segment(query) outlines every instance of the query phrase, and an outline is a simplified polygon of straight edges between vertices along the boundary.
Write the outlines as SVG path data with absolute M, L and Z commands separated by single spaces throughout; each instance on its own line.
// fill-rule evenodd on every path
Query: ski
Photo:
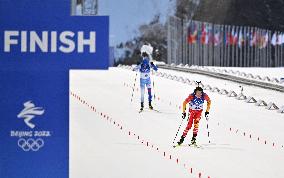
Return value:
M 178 145 L 174 145 L 173 148 L 180 147 L 182 145 L 176 144 Z
M 148 111 L 153 111 L 159 113 L 163 113 L 161 111 L 154 109 L 146 109 L 147 112 Z M 140 113 L 144 111 L 146 111 L 143 109 L 141 110 L 140 108 L 139 113 Z
M 198 148 L 203 148 L 199 145 L 195 144 L 188 144 L 189 147 Z
M 161 113 L 161 111 L 154 109 L 149 109 L 156 112 Z

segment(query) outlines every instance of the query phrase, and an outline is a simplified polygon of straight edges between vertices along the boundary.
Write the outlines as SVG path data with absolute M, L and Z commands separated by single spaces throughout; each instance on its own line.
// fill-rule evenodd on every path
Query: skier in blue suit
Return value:
M 140 81 L 141 99 L 141 106 L 140 110 L 142 111 L 144 108 L 144 100 L 145 86 L 147 87 L 148 93 L 149 109 L 153 109 L 153 107 L 151 103 L 152 102 L 151 85 L 151 81 L 150 74 L 151 68 L 156 71 L 158 70 L 157 66 L 152 62 L 149 61 L 149 55 L 145 52 L 143 52 L 142 55 L 142 62 L 137 65 L 134 69 L 134 70 L 138 71 L 139 69 L 140 75 Z

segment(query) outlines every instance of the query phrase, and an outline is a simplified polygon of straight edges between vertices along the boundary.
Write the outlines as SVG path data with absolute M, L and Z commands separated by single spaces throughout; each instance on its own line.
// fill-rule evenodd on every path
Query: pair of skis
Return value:
M 155 109 L 149 109 L 151 108 L 147 109 L 147 110 L 152 111 L 159 113 L 162 113 L 160 111 Z M 146 110 L 143 109 L 141 109 L 140 108 L 139 113 L 141 113 Z
M 188 144 L 189 147 L 198 148 L 202 148 L 199 144 L 198 146 L 195 142 L 195 144 Z M 174 144 L 173 148 L 181 147 L 183 145 L 177 145 L 179 144 L 175 145 Z

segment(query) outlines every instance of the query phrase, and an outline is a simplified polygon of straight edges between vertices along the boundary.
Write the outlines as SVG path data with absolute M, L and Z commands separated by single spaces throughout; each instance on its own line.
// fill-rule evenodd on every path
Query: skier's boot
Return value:
M 143 101 L 142 103 L 141 101 L 141 106 L 140 111 L 143 111 L 144 105 Z
M 185 137 L 183 136 L 181 136 L 180 140 L 177 142 L 178 144 L 179 147 L 183 142 Z
M 191 146 L 192 145 L 196 146 L 197 145 L 196 142 L 196 136 L 198 135 L 193 135 L 191 142 Z
M 153 110 L 153 106 L 151 105 L 151 101 L 149 101 L 149 109 Z

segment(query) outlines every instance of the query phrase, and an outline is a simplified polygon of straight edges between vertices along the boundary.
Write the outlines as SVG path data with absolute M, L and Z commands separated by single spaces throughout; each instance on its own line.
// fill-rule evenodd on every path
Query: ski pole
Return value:
M 154 76 L 153 79 L 153 93 L 154 101 L 157 101 L 155 100 L 156 98 L 155 91 L 155 87 Z M 152 76 L 153 76 L 153 75 L 152 74 Z
M 208 122 L 209 124 L 209 118 L 207 114 L 206 118 L 207 122 L 207 133 L 209 134 L 207 134 L 209 142 L 210 143 L 211 143 L 210 138 L 209 126 Z
M 132 90 L 133 88 L 132 92 L 131 101 L 132 103 L 133 99 L 136 83 L 137 77 L 138 76 L 138 72 L 136 72 L 135 79 L 133 86 Z
M 182 120 L 177 131 L 173 141 L 173 145 L 175 141 L 180 129 L 184 119 L 186 118 L 182 118 Z

